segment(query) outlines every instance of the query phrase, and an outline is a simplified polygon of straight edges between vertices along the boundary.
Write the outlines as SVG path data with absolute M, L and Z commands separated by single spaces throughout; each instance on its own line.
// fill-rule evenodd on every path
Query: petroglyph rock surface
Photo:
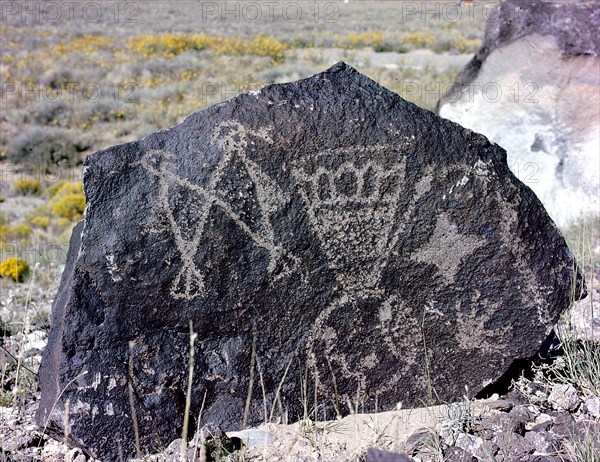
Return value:
M 294 83 L 268 86 L 258 92 L 244 94 L 190 116 L 178 126 L 87 157 L 83 183 L 88 203 L 84 222 L 75 229 L 67 268 L 54 306 L 52 327 L 41 370 L 42 401 L 37 420 L 62 439 L 67 421 L 69 440 L 103 461 L 134 453 L 134 425 L 144 452 L 164 446 L 181 434 L 189 360 L 190 322 L 196 332 L 191 426 L 202 407 L 202 425 L 211 421 L 227 430 L 240 430 L 248 403 L 247 424 L 282 417 L 298 419 L 306 406 L 311 418 L 333 418 L 337 412 L 384 410 L 421 404 L 432 386 L 442 400 L 461 397 L 466 386 L 474 393 L 499 377 L 516 358 L 533 356 L 570 299 L 574 262 L 560 234 L 535 196 L 509 172 L 504 151 L 481 136 L 413 105 L 342 63 L 321 74 Z
M 567 2 L 532 0 L 502 0 L 490 11 L 485 40 L 477 54 L 459 75 L 452 89 L 439 103 L 439 114 L 466 127 L 483 134 L 506 149 L 510 169 L 536 193 L 554 220 L 561 226 L 570 224 L 584 213 L 600 213 L 600 37 L 600 3 L 580 1 Z

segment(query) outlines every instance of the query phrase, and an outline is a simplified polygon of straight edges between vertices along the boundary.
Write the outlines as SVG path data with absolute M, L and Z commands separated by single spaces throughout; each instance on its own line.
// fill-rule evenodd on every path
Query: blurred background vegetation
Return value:
M 295 80 L 322 71 L 341 59 L 384 85 L 423 107 L 433 109 L 442 87 L 452 82 L 456 74 L 480 45 L 485 25 L 485 2 L 478 2 L 476 6 L 449 2 L 334 1 L 318 2 L 157 2 L 97 2 L 104 10 L 85 9 L 86 2 L 74 2 L 81 7 L 70 11 L 66 1 L 58 20 L 56 11 L 40 8 L 37 14 L 3 8 L 0 63 L 4 112 L 1 119 L 0 155 L 14 162 L 38 159 L 54 162 L 74 162 L 88 152 L 141 137 L 176 124 L 186 115 L 242 92 L 259 88 L 266 84 Z M 52 139 L 51 152 L 39 148 L 40 139 Z

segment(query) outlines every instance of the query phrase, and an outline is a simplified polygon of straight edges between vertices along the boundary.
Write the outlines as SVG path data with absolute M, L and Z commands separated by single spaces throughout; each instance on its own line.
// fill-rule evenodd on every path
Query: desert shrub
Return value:
M 50 192 L 50 197 L 54 199 L 54 198 L 61 197 L 68 194 L 83 194 L 83 188 L 81 182 L 72 182 L 61 180 L 47 190 L 47 192 Z
M 14 225 L 8 226 L 7 234 L 9 239 L 23 240 L 28 239 L 33 232 L 32 228 L 25 224 L 18 224 Z
M 269 57 L 276 62 L 284 61 L 284 52 L 289 46 L 272 37 L 264 35 L 257 35 L 251 38 L 235 38 L 208 36 L 195 34 L 188 35 L 164 34 L 162 35 L 145 35 L 131 38 L 127 45 L 128 49 L 147 57 L 164 56 L 176 56 L 190 50 L 198 51 L 205 50 L 211 50 L 219 55 L 252 55 Z
M 73 74 L 71 70 L 63 67 L 59 69 L 52 69 L 47 71 L 42 75 L 41 79 L 41 83 L 45 86 L 49 87 L 53 89 L 60 89 L 67 85 L 69 82 L 73 82 L 74 78 Z
M 20 135 L 13 139 L 8 148 L 8 159 L 17 165 L 22 163 L 47 165 L 56 164 L 76 164 L 81 162 L 78 153 L 87 147 L 83 143 L 76 141 L 68 130 L 57 128 L 42 129 L 38 127 L 34 127 L 25 131 Z
M 15 193 L 21 195 L 35 195 L 41 193 L 41 185 L 39 181 L 31 179 L 22 179 L 20 180 L 16 180 L 13 184 L 13 188 Z
M 346 35 L 338 44 L 339 47 L 349 49 L 361 48 L 371 46 L 377 50 L 381 49 L 384 43 L 384 33 L 381 31 L 370 31 L 372 32 L 353 33 Z
M 114 122 L 123 119 L 125 116 L 125 112 L 123 107 L 123 103 L 114 101 L 98 101 L 92 104 L 86 115 L 88 122 L 92 123 L 100 121 L 101 122 Z
M 456 51 L 460 53 L 475 53 L 479 48 L 481 44 L 481 39 L 476 38 L 472 39 L 461 36 L 453 38 L 449 42 L 449 48 Z
M 71 117 L 71 109 L 69 105 L 63 101 L 53 103 L 44 103 L 37 105 L 33 113 L 26 118 L 27 122 L 31 121 L 37 124 L 42 125 L 67 126 Z
M 29 274 L 30 269 L 28 264 L 25 260 L 18 258 L 12 257 L 7 259 L 0 264 L 0 277 L 5 278 L 10 278 L 17 282 L 22 282 L 26 279 Z
M 4 224 L 0 224 L 0 243 L 5 241 L 7 240 L 9 236 L 10 230 L 9 226 Z
M 5 201 L 5 197 L 2 195 L 0 195 L 0 203 L 3 203 Z
M 77 220 L 82 218 L 85 207 L 85 200 L 83 194 L 68 194 L 63 196 L 52 205 L 52 213 L 57 216 L 63 218 L 70 220 Z
M 66 180 L 60 180 L 55 183 L 47 188 L 46 189 L 43 193 L 43 197 L 53 198 L 63 187 L 67 182 Z
M 39 216 L 35 216 L 31 218 L 30 217 L 29 221 L 31 224 L 45 230 L 48 227 L 49 223 L 49 218 L 47 217 Z
M 56 53 L 60 56 L 64 56 L 74 52 L 77 53 L 88 54 L 112 48 L 113 42 L 111 39 L 105 37 L 93 35 L 83 35 L 85 36 L 78 37 L 68 42 L 60 44 L 56 47 Z
M 60 217 L 72 220 L 78 220 L 82 218 L 85 207 L 85 200 L 83 194 L 67 194 L 54 203 L 52 207 L 52 213 Z
M 401 36 L 401 45 L 403 49 L 430 48 L 435 48 L 438 44 L 438 39 L 434 33 L 425 31 L 416 31 L 414 32 L 407 33 Z
M 85 198 L 83 192 L 81 183 L 66 182 L 58 189 L 52 198 L 49 203 L 52 214 L 64 219 L 74 221 L 82 218 L 85 207 Z
M 60 218 L 59 220 L 58 218 L 57 224 L 59 229 L 64 229 L 68 227 L 71 223 L 71 222 L 69 219 L 65 218 Z M 68 238 L 67 239 L 68 241 Z
M 260 88 L 259 83 L 275 83 L 296 80 L 310 76 L 316 72 L 318 68 L 296 63 L 290 64 L 286 63 L 278 66 L 265 68 L 264 70 L 257 74 L 258 81 L 256 85 L 256 89 Z

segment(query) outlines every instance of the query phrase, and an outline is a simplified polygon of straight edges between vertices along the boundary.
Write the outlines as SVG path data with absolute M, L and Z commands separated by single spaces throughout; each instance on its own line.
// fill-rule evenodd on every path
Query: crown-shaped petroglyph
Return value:
M 328 257 L 328 263 L 346 290 L 353 291 L 375 286 L 380 276 L 380 271 L 386 255 L 394 241 L 393 235 L 398 200 L 404 189 L 405 162 L 404 157 L 394 164 L 385 166 L 371 158 L 365 161 L 363 157 L 393 149 L 385 146 L 366 147 L 346 148 L 323 152 L 318 155 L 326 158 L 340 156 L 351 159 L 341 162 L 337 166 L 325 167 L 321 165 L 312 171 L 302 167 L 293 167 L 292 172 L 301 195 L 308 208 L 308 215 L 312 228 L 318 237 L 322 248 Z
M 333 205 L 337 206 L 354 205 L 373 205 L 382 201 L 393 199 L 400 186 L 398 182 L 398 174 L 401 169 L 397 166 L 385 172 L 376 162 L 369 161 L 359 168 L 351 160 L 342 164 L 336 169 L 327 169 L 320 166 L 313 175 L 306 177 L 311 188 L 311 197 L 317 199 L 309 205 L 317 204 L 321 206 Z M 392 179 L 390 184 L 384 188 L 382 184 Z
M 172 234 L 181 259 L 181 267 L 171 286 L 171 296 L 176 299 L 191 300 L 204 294 L 205 290 L 205 272 L 194 263 L 201 241 L 204 235 L 210 210 L 214 207 L 219 208 L 234 221 L 255 244 L 268 252 L 268 272 L 273 273 L 278 265 L 282 263 L 283 269 L 276 275 L 275 279 L 282 277 L 290 272 L 289 261 L 296 262 L 276 241 L 271 223 L 272 214 L 288 201 L 288 197 L 278 186 L 246 153 L 257 140 L 268 143 L 273 143 L 266 129 L 251 130 L 233 120 L 219 124 L 212 132 L 212 143 L 222 150 L 222 155 L 212 170 L 211 176 L 206 184 L 198 184 L 179 175 L 173 153 L 163 150 L 149 150 L 137 164 L 156 177 L 159 185 L 157 214 L 166 225 L 166 230 Z M 223 187 L 226 171 L 232 168 L 244 169 L 243 173 L 252 183 L 260 224 L 259 228 L 252 228 L 245 222 L 232 204 L 233 197 L 241 194 L 230 186 L 227 190 Z M 195 196 L 189 203 L 197 207 L 195 219 L 190 223 L 185 224 L 178 220 L 169 199 L 174 187 L 180 187 Z M 151 224 L 149 232 L 162 232 L 164 227 Z M 282 261 L 285 254 L 287 261 Z

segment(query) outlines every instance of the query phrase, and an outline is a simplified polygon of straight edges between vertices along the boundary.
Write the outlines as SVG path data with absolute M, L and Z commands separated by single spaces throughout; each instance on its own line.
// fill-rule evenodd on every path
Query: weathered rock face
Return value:
M 583 213 L 593 212 L 600 213 L 600 38 L 600 2 L 562 2 L 531 0 L 503 0 L 490 15 L 484 42 L 480 50 L 458 77 L 456 83 L 438 105 L 438 114 L 483 134 L 507 150 L 509 167 L 524 182 L 534 190 L 558 225 L 567 225 Z
M 42 402 L 37 421 L 62 438 L 68 412 L 69 438 L 101 460 L 115 460 L 134 451 L 134 420 L 143 451 L 166 445 L 181 434 L 189 360 L 189 323 L 196 333 L 191 425 L 202 407 L 202 423 L 213 422 L 231 430 L 241 427 L 248 401 L 247 423 L 253 424 L 285 414 L 292 420 L 302 415 L 305 406 L 313 419 L 348 412 L 348 405 L 363 411 L 421 404 L 433 388 L 443 400 L 462 396 L 466 384 L 473 393 L 500 376 L 514 359 L 534 355 L 573 293 L 574 261 L 562 237 L 532 192 L 509 172 L 503 150 L 477 134 L 418 108 L 342 63 L 321 74 L 294 83 L 268 86 L 256 93 L 244 94 L 191 116 L 174 128 L 94 154 L 85 161 L 84 186 L 88 202 L 85 220 L 74 232 L 69 260 L 54 308 L 52 329 L 41 371 Z

